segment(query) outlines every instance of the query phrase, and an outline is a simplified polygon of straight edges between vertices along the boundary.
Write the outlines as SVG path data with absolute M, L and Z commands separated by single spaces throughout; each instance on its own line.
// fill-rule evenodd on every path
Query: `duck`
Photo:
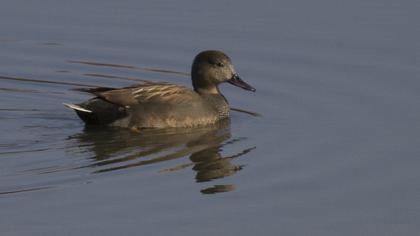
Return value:
M 88 126 L 106 126 L 128 128 L 138 130 L 145 128 L 171 128 L 194 127 L 212 125 L 230 118 L 230 108 L 227 100 L 220 91 L 219 85 L 226 82 L 254 93 L 256 89 L 241 79 L 235 69 L 230 58 L 224 52 L 216 50 L 206 50 L 197 54 L 192 63 L 191 71 L 192 89 L 185 86 L 164 82 L 156 82 L 148 81 L 122 88 L 99 87 L 93 88 L 81 88 L 75 89 L 95 96 L 81 104 L 62 103 L 67 107 L 73 109 L 81 120 Z

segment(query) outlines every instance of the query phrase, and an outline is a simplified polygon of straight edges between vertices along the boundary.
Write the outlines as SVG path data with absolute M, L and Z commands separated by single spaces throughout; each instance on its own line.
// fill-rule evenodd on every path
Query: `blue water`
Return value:
M 406 0 L 330 1 L 189 1 L 157 1 L 153 2 L 123 1 L 3 1 L 0 13 L 0 235 L 297 235 L 417 235 L 420 230 L 420 158 L 420 66 L 420 15 L 420 2 Z M 250 93 L 227 84 L 220 87 L 231 106 L 260 114 L 256 116 L 233 111 L 231 123 L 218 127 L 179 131 L 167 130 L 151 131 L 140 134 L 124 130 L 87 130 L 74 113 L 63 106 L 63 102 L 82 102 L 90 97 L 71 89 L 90 85 L 117 87 L 130 85 L 141 79 L 170 82 L 190 86 L 188 74 L 194 55 L 205 49 L 221 49 L 229 55 L 242 78 L 257 89 L 257 93 Z

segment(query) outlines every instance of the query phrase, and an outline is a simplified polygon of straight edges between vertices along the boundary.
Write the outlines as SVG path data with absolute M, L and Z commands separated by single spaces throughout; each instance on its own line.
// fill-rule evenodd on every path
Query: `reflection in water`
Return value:
M 214 186 L 207 188 L 201 190 L 200 192 L 204 194 L 211 194 L 223 192 L 227 192 L 235 190 L 235 185 L 214 185 Z
M 244 149 L 233 155 L 224 157 L 221 153 L 224 146 L 231 145 L 244 139 L 245 138 L 231 139 L 230 126 L 228 121 L 220 123 L 216 126 L 208 127 L 181 129 L 177 128 L 163 129 L 146 129 L 136 132 L 120 129 L 87 128 L 83 133 L 76 135 L 70 138 L 77 140 L 79 148 L 84 152 L 90 152 L 94 154 L 94 163 L 81 168 L 92 168 L 94 173 L 106 172 L 153 164 L 163 162 L 171 163 L 170 161 L 184 157 L 189 157 L 190 162 L 163 169 L 159 172 L 164 173 L 178 171 L 187 168 L 192 168 L 196 173 L 195 178 L 197 182 L 204 182 L 229 176 L 242 169 L 242 166 L 235 165 L 232 160 L 249 152 L 256 147 Z M 232 191 L 236 186 L 230 185 L 216 185 L 200 191 L 205 194 Z

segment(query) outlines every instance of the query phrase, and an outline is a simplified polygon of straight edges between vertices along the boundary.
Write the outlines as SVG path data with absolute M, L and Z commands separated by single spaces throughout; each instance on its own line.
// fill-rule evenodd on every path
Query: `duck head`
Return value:
M 236 72 L 230 58 L 224 53 L 220 51 L 210 50 L 201 52 L 196 56 L 193 62 L 191 74 L 193 86 L 195 91 L 199 93 L 219 93 L 218 86 L 220 83 L 227 82 L 231 84 L 250 91 L 254 92 L 257 90 L 242 80 Z

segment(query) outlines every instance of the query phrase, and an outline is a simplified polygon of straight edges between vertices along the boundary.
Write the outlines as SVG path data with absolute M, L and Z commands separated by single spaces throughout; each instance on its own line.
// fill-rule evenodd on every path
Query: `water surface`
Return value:
M 419 2 L 406 0 L 332 1 L 214 1 L 208 2 L 186 1 L 145 3 L 136 1 L 32 1 L 4 1 L 0 10 L 0 169 L 0 235 L 114 235 L 118 234 L 177 235 L 417 235 L 420 230 L 420 159 L 420 92 L 420 59 Z M 188 75 L 193 57 L 204 49 L 221 49 L 231 57 L 241 77 L 258 89 L 254 94 L 225 84 L 220 87 L 232 106 L 252 113 L 232 111 L 232 121 L 215 127 L 181 130 L 150 130 L 140 133 L 116 129 L 87 129 L 73 112 L 63 107 L 62 102 L 81 102 L 90 96 L 71 89 L 92 86 L 121 87 L 146 80 L 171 82 L 190 86 Z

